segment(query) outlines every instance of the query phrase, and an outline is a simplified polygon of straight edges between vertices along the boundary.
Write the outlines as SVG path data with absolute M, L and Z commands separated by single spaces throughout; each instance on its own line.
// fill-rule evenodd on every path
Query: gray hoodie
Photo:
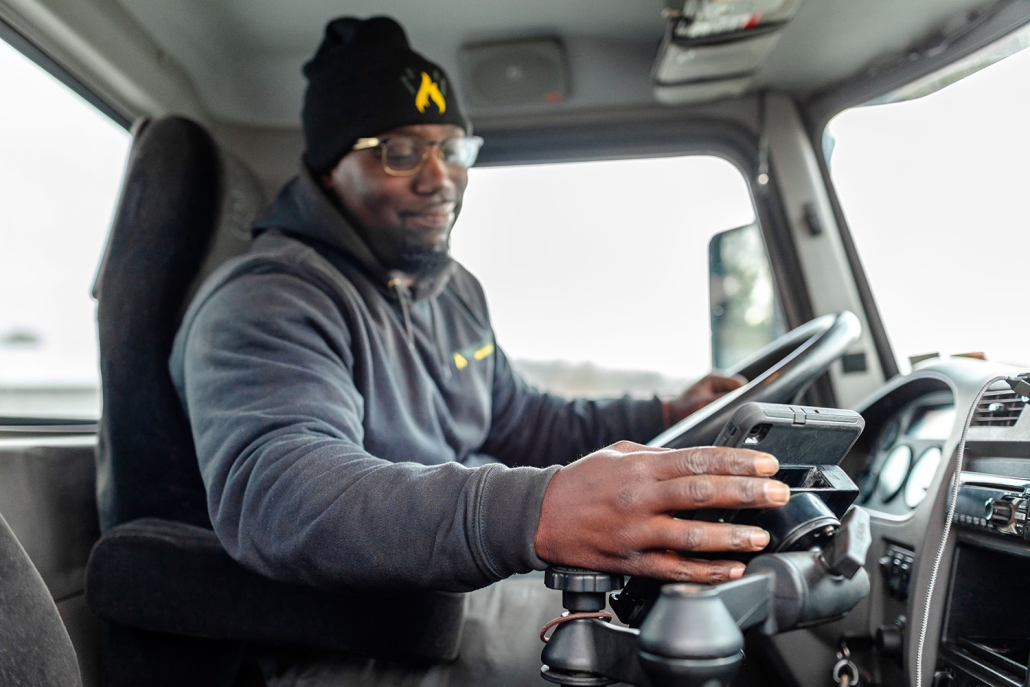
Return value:
M 411 291 L 395 285 L 341 213 L 306 173 L 287 184 L 268 216 L 256 223 L 253 250 L 219 268 L 201 288 L 185 315 L 168 365 L 192 427 L 213 528 L 229 553 L 243 565 L 273 578 L 331 589 L 343 586 L 427 588 L 460 591 L 481 587 L 512 574 L 545 567 L 532 547 L 543 495 L 556 467 L 619 439 L 648 440 L 664 428 L 659 400 L 570 401 L 533 390 L 514 373 L 494 337 L 480 283 L 456 262 L 437 279 L 415 284 Z

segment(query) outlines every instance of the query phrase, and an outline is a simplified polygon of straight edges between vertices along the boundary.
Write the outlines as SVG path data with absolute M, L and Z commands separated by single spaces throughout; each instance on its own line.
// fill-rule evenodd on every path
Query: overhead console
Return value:
M 787 24 L 795 14 L 802 0 L 686 0 L 681 10 L 668 11 L 669 24 L 659 50 L 652 76 L 656 99 L 666 104 L 684 104 L 740 95 L 749 88 L 754 74 L 780 38 Z

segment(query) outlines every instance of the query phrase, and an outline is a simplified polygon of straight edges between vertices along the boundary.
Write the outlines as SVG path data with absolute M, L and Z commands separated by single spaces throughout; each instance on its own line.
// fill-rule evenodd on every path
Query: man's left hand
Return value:
M 678 397 L 674 399 L 663 401 L 663 409 L 667 426 L 673 425 L 725 394 L 736 389 L 745 384 L 746 380 L 739 376 L 728 377 L 713 373 L 706 376 L 687 389 Z

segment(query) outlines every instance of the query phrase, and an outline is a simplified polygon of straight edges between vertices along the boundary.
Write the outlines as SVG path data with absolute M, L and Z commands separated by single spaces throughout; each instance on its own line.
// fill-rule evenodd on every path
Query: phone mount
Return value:
M 571 687 L 593 687 L 620 682 L 641 687 L 728 687 L 743 662 L 744 631 L 754 627 L 766 636 L 842 618 L 870 591 L 869 578 L 863 566 L 871 540 L 868 514 L 860 508 L 852 508 L 840 521 L 840 525 L 819 549 L 762 554 L 751 559 L 741 579 L 713 586 L 690 584 L 665 584 L 638 628 L 614 626 L 604 611 L 608 594 L 622 587 L 623 576 L 570 568 L 550 567 L 546 574 L 546 586 L 563 592 L 563 605 L 568 612 L 546 626 L 540 635 L 547 643 L 542 653 L 542 675 L 547 681 Z M 555 631 L 548 639 L 544 633 L 553 626 Z
M 825 549 L 841 526 L 841 520 L 859 495 L 859 489 L 838 464 L 854 444 L 864 427 L 864 419 L 855 411 L 761 403 L 746 403 L 736 411 L 716 440 L 716 445 L 758 449 L 776 456 L 780 461 L 780 469 L 774 478 L 790 488 L 790 499 L 786 505 L 776 508 L 728 510 L 701 510 L 678 513 L 679 518 L 703 521 L 742 524 L 762 528 L 770 534 L 770 541 L 762 555 Z M 635 576 L 612 601 L 612 607 L 622 621 L 633 627 L 639 626 L 659 597 L 663 582 Z M 757 554 L 720 552 L 716 554 L 694 554 L 698 558 L 736 559 L 749 563 Z

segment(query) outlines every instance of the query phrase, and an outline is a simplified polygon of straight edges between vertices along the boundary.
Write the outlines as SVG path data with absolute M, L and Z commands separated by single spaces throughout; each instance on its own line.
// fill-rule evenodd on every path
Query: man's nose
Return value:
M 430 195 L 453 187 L 454 183 L 442 159 L 438 149 L 434 148 L 429 151 L 425 162 L 414 179 L 414 189 L 416 193 L 423 195 Z

